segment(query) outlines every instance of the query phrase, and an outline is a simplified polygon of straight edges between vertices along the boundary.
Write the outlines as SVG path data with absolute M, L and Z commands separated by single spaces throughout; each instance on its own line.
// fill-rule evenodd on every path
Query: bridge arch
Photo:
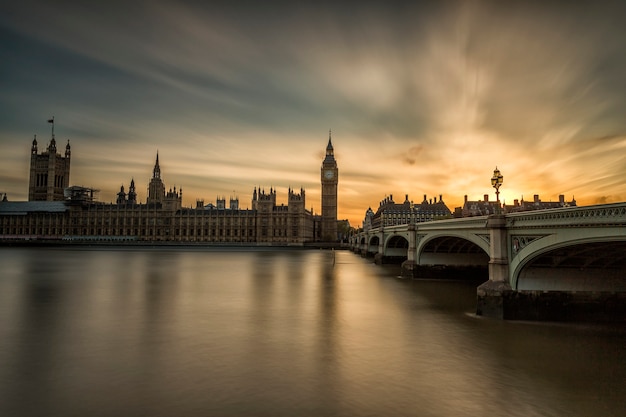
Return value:
M 489 244 L 487 239 L 472 233 L 466 232 L 458 233 L 432 233 L 425 236 L 420 239 L 417 249 L 417 263 L 424 265 L 442 265 L 477 266 L 487 266 L 490 259 Z
M 511 238 L 510 284 L 512 289 L 519 290 L 568 291 L 626 291 L 626 237 L 619 235 L 619 231 L 601 230 L 588 230 L 583 238 L 577 229 L 568 229 L 540 236 L 534 236 L 532 241 L 522 248 L 518 246 L 517 235 Z
M 368 237 L 363 237 L 362 242 L 363 242 L 362 247 L 362 255 L 368 257 L 373 257 L 378 252 L 378 248 L 380 240 L 379 235 L 375 234 Z
M 387 237 L 384 246 L 384 257 L 388 259 L 388 260 L 393 259 L 397 262 L 400 262 L 407 259 L 408 257 L 409 242 L 408 237 L 401 234 L 394 234 Z

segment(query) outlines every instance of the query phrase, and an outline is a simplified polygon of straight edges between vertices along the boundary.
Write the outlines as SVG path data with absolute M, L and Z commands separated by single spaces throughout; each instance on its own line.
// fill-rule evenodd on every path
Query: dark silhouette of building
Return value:
M 541 200 L 537 194 L 535 194 L 532 201 L 525 201 L 523 197 L 519 200 L 515 199 L 513 205 L 504 205 L 503 208 L 506 213 L 515 212 L 537 210 L 558 208 L 565 207 L 573 207 L 577 205 L 574 198 L 570 201 L 565 201 L 564 195 L 559 195 L 559 201 L 550 201 L 546 202 Z
M 489 194 L 485 194 L 483 200 L 469 200 L 467 195 L 464 196 L 464 206 L 455 209 L 455 217 L 468 217 L 495 214 L 501 211 L 501 203 L 498 201 L 489 201 Z
M 464 206 L 455 208 L 455 217 L 468 217 L 489 215 L 499 213 L 507 213 L 520 212 L 534 210 L 551 209 L 565 207 L 576 206 L 576 200 L 566 201 L 563 195 L 559 195 L 559 200 L 555 202 L 544 202 L 540 200 L 539 195 L 535 194 L 532 201 L 525 201 L 522 196 L 522 201 L 515 199 L 513 205 L 502 204 L 498 201 L 489 201 L 489 194 L 485 194 L 483 200 L 479 200 L 473 201 L 468 199 L 467 195 L 464 196 Z
M 405 201 L 402 203 L 395 203 L 392 194 L 381 201 L 379 205 L 378 210 L 374 213 L 372 209 L 368 207 L 363 225 L 363 230 L 368 230 L 374 228 L 424 222 L 451 217 L 451 212 L 444 202 L 440 194 L 439 199 L 435 198 L 428 199 L 425 194 L 422 203 L 416 204 L 408 200 L 408 195 L 405 195 Z
M 123 184 L 121 187 L 117 195 L 118 197 L 116 201 L 117 205 L 130 204 L 137 204 L 137 196 L 135 188 L 134 179 L 131 179 L 129 190 L 128 194 L 125 193 Z
M 315 215 L 306 209 L 306 196 L 304 188 L 297 192 L 289 187 L 286 205 L 277 203 L 277 191 L 271 187 L 268 194 L 264 189 L 255 187 L 252 198 L 252 209 L 240 209 L 238 198 L 231 197 L 230 206 L 226 208 L 226 199 L 219 196 L 215 204 L 204 205 L 204 200 L 197 200 L 194 208 L 182 208 L 182 189 L 167 191 L 162 179 L 158 153 L 148 188 L 148 195 L 145 203 L 138 203 L 134 179 L 130 183 L 128 195 L 122 185 L 115 204 L 107 204 L 96 201 L 93 194 L 98 190 L 82 187 L 53 187 L 55 192 L 60 189 L 61 194 L 52 194 L 55 201 L 36 201 L 20 202 L 0 201 L 0 240 L 130 241 L 169 242 L 193 242 L 211 244 L 298 245 L 321 240 L 320 227 L 326 234 L 324 241 L 337 241 L 337 194 L 338 172 L 330 137 L 322 167 L 322 216 Z M 56 149 L 52 140 L 45 162 L 56 161 Z M 67 175 L 56 184 L 67 184 L 69 172 L 69 143 L 66 149 Z M 33 141 L 33 154 L 36 155 L 36 141 Z M 60 172 L 55 165 L 54 173 Z

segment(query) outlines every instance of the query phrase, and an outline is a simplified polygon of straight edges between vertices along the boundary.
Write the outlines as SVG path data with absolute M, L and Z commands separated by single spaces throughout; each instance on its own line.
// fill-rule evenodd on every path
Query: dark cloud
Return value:
M 411 165 L 415 165 L 423 151 L 423 146 L 421 145 L 416 145 L 411 147 L 403 154 L 401 156 L 405 164 Z

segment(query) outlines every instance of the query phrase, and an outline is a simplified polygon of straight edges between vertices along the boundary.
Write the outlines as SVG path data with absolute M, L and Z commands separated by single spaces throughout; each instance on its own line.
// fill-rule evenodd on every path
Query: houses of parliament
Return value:
M 195 208 L 182 208 L 182 188 L 167 191 L 162 179 L 158 152 L 148 187 L 148 195 L 145 203 L 138 202 L 134 179 L 130 182 L 128 192 L 121 186 L 115 205 L 96 201 L 92 189 L 69 185 L 71 148 L 68 140 L 64 154 L 58 153 L 53 132 L 49 145 L 39 154 L 36 136 L 32 143 L 28 201 L 14 202 L 3 199 L 0 203 L 0 241 L 63 241 L 86 242 L 101 241 L 122 242 L 126 241 L 249 245 L 254 246 L 301 246 L 313 242 L 336 242 L 338 238 L 337 227 L 337 200 L 338 170 L 330 133 L 320 174 L 321 184 L 321 216 L 306 209 L 305 190 L 288 190 L 287 205 L 277 203 L 277 191 L 271 187 L 268 192 L 260 188 L 254 188 L 251 209 L 240 209 L 238 199 L 231 198 L 227 207 L 225 198 L 218 198 L 215 205 L 198 200 Z

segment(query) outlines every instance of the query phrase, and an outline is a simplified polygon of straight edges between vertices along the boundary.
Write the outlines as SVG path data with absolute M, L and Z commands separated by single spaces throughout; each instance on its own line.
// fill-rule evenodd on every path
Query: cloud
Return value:
M 405 164 L 411 165 L 415 165 L 417 161 L 418 157 L 419 157 L 423 150 L 423 146 L 421 145 L 417 145 L 411 147 L 407 150 L 405 154 L 401 155 L 401 157 L 403 160 Z
M 538 193 L 546 196 L 575 193 L 579 201 L 620 198 L 626 166 L 623 156 L 626 56 L 624 44 L 623 6 L 609 2 L 561 6 L 554 2 L 418 2 L 398 8 L 364 3 L 359 8 L 288 5 L 284 8 L 175 2 L 144 2 L 95 4 L 51 3 L 25 0 L 7 5 L 0 19 L 3 40 L 0 50 L 4 62 L 0 103 L 0 142 L 25 155 L 19 162 L 0 154 L 4 187 L 15 195 L 25 195 L 27 179 L 18 182 L 10 172 L 27 170 L 28 145 L 33 132 L 47 136 L 46 118 L 58 117 L 57 138 L 71 140 L 73 148 L 72 180 L 99 188 L 108 199 L 133 176 L 142 192 L 150 175 L 156 149 L 161 153 L 166 181 L 183 187 L 192 206 L 196 197 L 250 192 L 254 186 L 307 187 L 307 205 L 319 207 L 319 168 L 330 127 L 340 170 L 340 216 L 361 220 L 365 210 L 388 194 L 418 196 L 443 194 L 448 205 L 460 204 L 465 193 L 472 199 L 492 191 L 489 180 L 496 165 L 506 178 L 501 192 L 508 200 Z

